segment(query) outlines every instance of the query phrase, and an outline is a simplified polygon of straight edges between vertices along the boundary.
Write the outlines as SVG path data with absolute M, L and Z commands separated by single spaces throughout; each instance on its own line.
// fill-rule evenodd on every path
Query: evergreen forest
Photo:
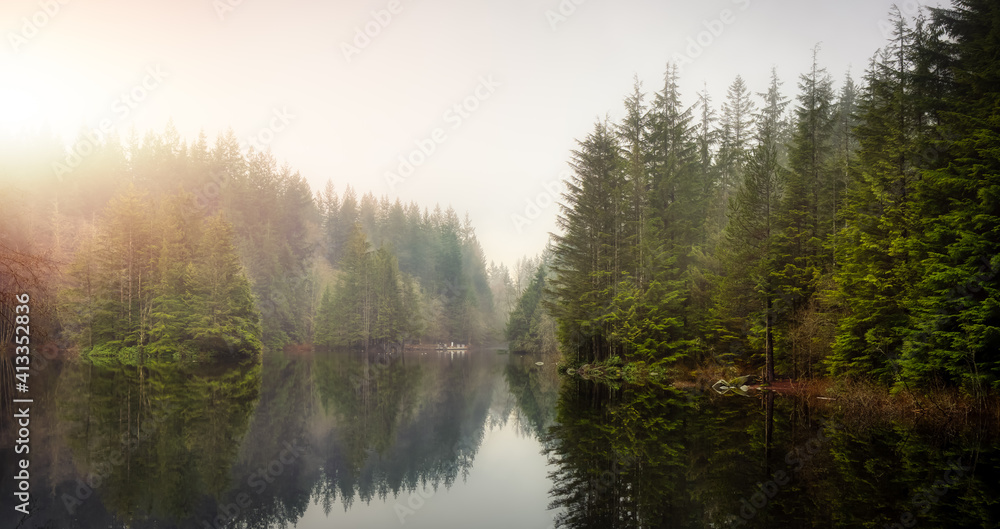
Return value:
M 862 379 L 904 387 L 959 387 L 977 395 L 1000 386 L 1000 66 L 1000 7 L 994 2 L 964 0 L 911 19 L 894 9 L 891 39 L 875 53 L 858 83 L 847 73 L 839 83 L 822 65 L 822 47 L 812 49 L 812 65 L 790 89 L 774 70 L 767 86 L 751 87 L 736 75 L 719 105 L 703 90 L 687 106 L 679 90 L 680 68 L 671 64 L 652 94 L 637 79 L 618 120 L 599 119 L 569 158 L 574 173 L 559 216 L 560 227 L 532 284 L 511 315 L 508 338 L 525 350 L 540 348 L 544 314 L 551 315 L 568 367 L 594 363 L 628 364 L 735 365 L 758 372 L 763 379 L 817 377 Z

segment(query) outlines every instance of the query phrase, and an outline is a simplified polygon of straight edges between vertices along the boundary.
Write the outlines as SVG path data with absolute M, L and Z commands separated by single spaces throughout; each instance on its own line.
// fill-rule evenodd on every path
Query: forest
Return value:
M 1 528 L 110 526 L 142 528 L 387 527 L 655 528 L 660 527 L 1000 527 L 1000 165 L 1000 1 L 950 0 L 945 7 L 856 3 L 633 4 L 562 2 L 558 29 L 542 7 L 521 3 L 431 2 L 360 9 L 334 2 L 303 14 L 276 2 L 233 2 L 225 13 L 188 4 L 117 1 L 68 8 L 0 68 L 12 82 L 0 86 L 0 416 Z M 130 111 L 110 126 L 77 125 L 76 116 L 99 111 L 106 96 Z M 25 23 L 55 18 L 40 2 L 20 0 Z M 420 176 L 386 186 L 385 170 L 402 162 Z M 335 39 L 369 38 L 342 65 Z M 669 53 L 684 40 L 699 53 Z
M 976 396 L 1000 387 L 1000 87 L 1000 7 L 989 1 L 957 1 L 952 9 L 934 9 L 911 20 L 894 8 L 891 38 L 874 54 L 859 84 L 848 73 L 838 85 L 823 66 L 821 46 L 812 51 L 812 67 L 800 75 L 793 98 L 773 69 L 770 83 L 756 94 L 736 75 L 719 107 L 704 89 L 688 107 L 679 93 L 679 68 L 669 64 L 659 90 L 648 95 L 637 78 L 619 120 L 599 119 L 570 155 L 573 174 L 546 261 L 512 315 L 508 338 L 540 349 L 544 314 L 552 315 L 567 367 L 593 363 L 701 366 L 726 365 L 759 372 L 763 379 L 817 377 L 866 380 L 897 387 L 958 387 Z
M 359 197 L 349 185 L 338 194 L 332 182 L 315 195 L 304 178 L 285 166 L 279 167 L 270 152 L 242 151 L 232 130 L 219 136 L 211 148 L 204 134 L 188 144 L 169 123 L 162 133 L 149 132 L 140 140 L 134 129 L 125 140 L 112 135 L 95 146 L 83 131 L 74 149 L 87 142 L 93 149 L 69 175 L 54 171 L 44 160 L 59 159 L 59 141 L 43 133 L 4 150 L 3 160 L 5 213 L 0 227 L 4 272 L 0 289 L 0 330 L 5 344 L 14 330 L 13 296 L 30 289 L 36 307 L 36 333 L 92 357 L 187 359 L 255 356 L 265 347 L 312 343 L 325 347 L 387 348 L 395 344 L 446 341 L 477 343 L 499 338 L 508 308 L 519 292 L 505 265 L 488 264 L 470 223 L 450 208 L 429 210 L 369 193 Z M 532 260 L 524 259 L 520 268 L 533 272 Z
M 737 74 L 720 106 L 702 89 L 691 106 L 681 97 L 679 67 L 668 64 L 661 86 L 650 95 L 637 77 L 619 120 L 599 119 L 570 155 L 573 176 L 562 199 L 559 229 L 540 258 L 524 258 L 512 268 L 488 262 L 470 221 L 449 207 L 432 209 L 333 185 L 314 193 L 304 177 L 265 151 L 243 150 L 232 130 L 218 136 L 211 147 L 204 133 L 188 143 L 169 122 L 163 131 L 95 139 L 84 130 L 71 148 L 73 169 L 65 171 L 66 148 L 46 131 L 7 144 L 2 157 L 4 215 L 0 219 L 0 339 L 7 344 L 14 330 L 13 295 L 30 288 L 37 303 L 37 332 L 91 356 L 190 358 L 257 355 L 263 348 L 292 344 L 383 349 L 423 342 L 483 343 L 506 338 L 513 352 L 561 352 L 566 366 L 605 362 L 640 365 L 731 366 L 760 371 L 764 379 L 818 377 L 867 379 L 894 386 L 960 387 L 976 394 L 1000 386 L 1000 155 L 996 6 L 988 2 L 966 1 L 910 19 L 894 9 L 891 38 L 872 57 L 858 84 L 848 72 L 838 84 L 824 67 L 819 44 L 791 96 L 776 70 L 757 93 Z

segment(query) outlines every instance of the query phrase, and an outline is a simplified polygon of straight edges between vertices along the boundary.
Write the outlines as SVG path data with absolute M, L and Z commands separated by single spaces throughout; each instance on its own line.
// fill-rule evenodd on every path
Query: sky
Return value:
M 883 45 L 891 0 L 710 0 L 699 2 L 632 0 L 375 0 L 371 1 L 247 0 L 2 0 L 0 14 L 0 137 L 49 128 L 69 143 L 81 129 L 99 127 L 103 120 L 124 137 L 129 129 L 162 131 L 170 119 L 183 138 L 192 141 L 202 129 L 211 140 L 230 127 L 247 147 L 270 149 L 278 161 L 300 172 L 317 191 L 330 181 L 340 193 L 350 184 L 359 195 L 369 191 L 433 209 L 435 203 L 469 215 L 488 259 L 512 265 L 519 257 L 539 254 L 556 227 L 557 203 L 572 151 L 601 118 L 620 119 L 623 101 L 638 77 L 649 101 L 662 86 L 667 62 L 680 63 L 682 94 L 687 105 L 696 102 L 696 92 L 707 88 L 717 109 L 736 75 L 742 75 L 753 92 L 764 92 L 772 66 L 778 70 L 786 97 L 795 97 L 798 77 L 810 67 L 813 47 L 820 45 L 819 60 L 840 86 L 848 71 L 858 81 L 874 52 Z M 904 14 L 915 14 L 917 2 L 898 3 Z

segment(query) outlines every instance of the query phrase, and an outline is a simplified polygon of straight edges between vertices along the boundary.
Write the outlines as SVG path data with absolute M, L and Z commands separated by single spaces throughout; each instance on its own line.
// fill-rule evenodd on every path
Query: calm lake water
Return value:
M 664 387 L 614 389 L 556 375 L 554 361 L 478 349 L 462 354 L 427 352 L 365 354 L 348 352 L 266 353 L 262 363 L 198 366 L 96 364 L 79 361 L 52 363 L 33 378 L 31 516 L 13 516 L 13 442 L 3 440 L 0 527 L 252 527 L 348 528 L 753 527 L 1000 527 L 1000 460 L 993 428 L 977 425 L 917 427 L 840 416 L 831 402 L 780 396 L 724 396 Z

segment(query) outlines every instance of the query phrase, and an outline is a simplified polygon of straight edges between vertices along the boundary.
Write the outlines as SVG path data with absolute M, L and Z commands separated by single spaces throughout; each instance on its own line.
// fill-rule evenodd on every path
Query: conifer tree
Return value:
M 777 274 L 778 287 L 781 293 L 781 311 L 793 318 L 799 310 L 805 307 L 818 287 L 823 274 L 832 268 L 832 259 L 824 245 L 832 227 L 832 180 L 829 172 L 832 164 L 829 160 L 833 101 L 832 81 L 825 69 L 818 65 L 818 47 L 813 50 L 813 62 L 809 72 L 800 76 L 798 102 L 795 112 L 794 130 L 789 151 L 789 171 L 781 214 L 779 238 L 776 242 L 780 270 Z
M 719 132 L 719 151 L 717 161 L 719 176 L 719 225 L 721 230 L 727 221 L 730 196 L 742 181 L 742 173 L 746 157 L 751 145 L 753 130 L 755 107 L 749 90 L 741 76 L 737 76 L 727 90 L 727 98 L 723 105 Z
M 1000 47 L 1000 9 L 995 2 L 984 0 L 954 0 L 952 9 L 933 9 L 933 24 L 938 31 L 920 36 L 923 50 L 942 53 L 921 64 L 923 72 L 935 73 L 938 80 L 921 78 L 919 95 L 941 93 L 937 109 L 927 108 L 923 97 L 918 99 L 923 116 L 938 118 L 929 122 L 933 129 L 933 158 L 920 156 L 925 168 L 916 187 L 922 220 L 920 240 L 924 248 L 916 308 L 902 361 L 902 380 L 926 383 L 935 380 L 962 385 L 979 396 L 986 387 L 1000 388 L 1000 214 L 1000 156 L 996 155 L 1000 139 L 1000 66 L 996 60 Z
M 854 129 L 860 145 L 857 168 L 847 189 L 843 210 L 844 228 L 839 235 L 837 283 L 848 312 L 841 318 L 830 364 L 833 373 L 860 376 L 872 376 L 885 382 L 893 382 L 898 376 L 894 358 L 898 354 L 909 325 L 909 307 L 912 301 L 911 289 L 918 279 L 912 252 L 915 213 L 912 188 L 916 180 L 918 168 L 913 163 L 916 113 L 912 103 L 912 34 L 899 10 L 893 11 L 895 29 L 893 42 L 873 60 L 859 104 L 860 124 Z
M 606 317 L 622 270 L 619 258 L 622 241 L 615 238 L 621 234 L 623 183 L 620 147 L 606 122 L 598 122 L 585 140 L 579 142 L 579 148 L 573 152 L 571 165 L 575 176 L 567 183 L 568 189 L 558 222 L 564 233 L 554 237 L 553 269 L 556 274 L 551 283 L 555 301 L 551 309 L 558 326 L 560 341 L 581 361 L 602 360 L 620 352 L 613 345 Z
M 191 322 L 190 333 L 194 341 L 202 347 L 223 353 L 246 355 L 261 351 L 260 314 L 255 305 L 255 299 L 248 279 L 239 258 L 231 225 L 219 215 L 206 219 L 198 255 L 196 256 L 193 274 L 193 309 L 196 315 Z
M 752 345 L 759 344 L 763 346 L 765 361 L 765 380 L 774 381 L 774 367 L 776 311 L 775 304 L 778 294 L 776 275 L 778 268 L 776 242 L 779 235 L 779 218 L 787 177 L 785 169 L 779 164 L 778 135 L 785 101 L 781 94 L 777 77 L 772 71 L 772 81 L 757 119 L 756 143 L 747 156 L 742 172 L 743 178 L 731 203 L 725 239 L 727 274 L 722 286 L 720 302 L 726 304 L 730 313 L 734 312 L 755 322 L 763 340 L 754 340 Z
M 649 243 L 645 240 L 649 213 L 649 190 L 651 183 L 649 171 L 649 153 L 648 142 L 651 131 L 649 111 L 644 103 L 645 95 L 641 89 L 641 84 L 637 78 L 634 81 L 633 92 L 625 100 L 625 117 L 617 127 L 616 132 L 624 161 L 626 183 L 625 198 L 629 203 L 625 213 L 624 242 L 624 259 L 628 264 L 627 269 L 632 275 L 638 288 L 643 288 L 645 284 L 645 269 L 648 265 L 644 250 Z

